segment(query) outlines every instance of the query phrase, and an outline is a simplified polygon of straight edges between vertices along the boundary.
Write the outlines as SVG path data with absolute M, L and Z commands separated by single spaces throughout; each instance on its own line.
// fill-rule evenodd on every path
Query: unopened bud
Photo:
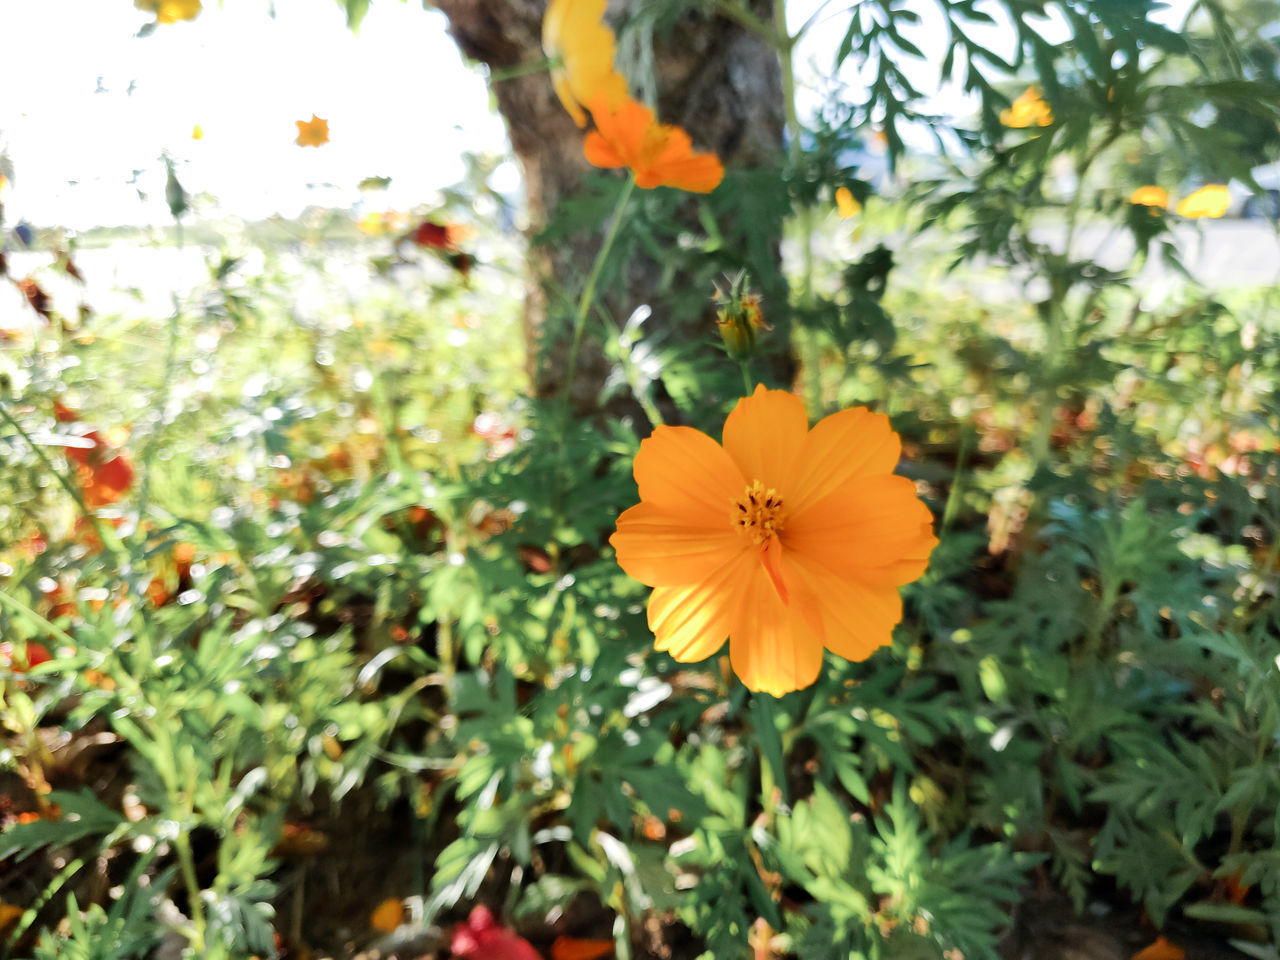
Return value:
M 718 285 L 713 299 L 717 306 L 716 320 L 719 332 L 728 353 L 734 360 L 746 360 L 754 354 L 760 330 L 768 332 L 773 328 L 764 322 L 761 296 L 749 290 L 749 278 L 744 271 L 729 279 L 727 291 Z

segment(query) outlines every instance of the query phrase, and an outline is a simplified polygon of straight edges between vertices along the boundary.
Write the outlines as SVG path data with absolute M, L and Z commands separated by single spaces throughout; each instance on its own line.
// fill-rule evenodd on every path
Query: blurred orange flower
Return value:
M 582 107 L 597 96 L 603 96 L 610 106 L 616 106 L 627 94 L 625 80 L 614 70 L 615 40 L 613 32 L 602 22 L 606 7 L 606 0 L 552 0 L 542 21 L 542 41 L 544 52 L 552 59 L 551 80 L 558 98 L 579 127 L 586 126 L 586 116 Z
M 126 453 L 119 452 L 112 456 L 108 453 L 112 446 L 97 430 L 91 430 L 81 435 L 81 440 L 91 442 L 91 447 L 66 447 L 66 457 L 75 464 L 75 471 L 85 505 L 91 509 L 120 501 L 132 484 L 136 473 Z M 59 402 L 54 402 L 55 417 L 60 422 L 75 422 L 80 415 Z
M 191 20 L 198 16 L 202 8 L 202 0 L 134 0 L 134 7 L 140 10 L 156 14 L 157 23 L 174 23 L 180 21 Z
M 329 129 L 327 120 L 319 118 L 313 113 L 310 121 L 295 121 L 298 131 L 298 135 L 295 141 L 296 145 L 317 147 L 329 141 Z
M 862 211 L 862 204 L 856 199 L 848 188 L 841 186 L 835 192 L 836 207 L 840 217 L 846 219 L 854 217 Z
M 11 927 L 21 918 L 26 911 L 21 907 L 0 901 L 0 935 L 6 935 Z
M 1185 952 L 1182 948 L 1171 942 L 1165 936 L 1161 935 L 1152 943 L 1132 955 L 1131 960 L 1184 960 Z
M 382 901 L 372 912 L 370 918 L 371 926 L 376 930 L 386 933 L 393 933 L 400 925 L 403 918 L 403 906 L 402 901 L 396 898 L 389 898 Z
M 1043 98 L 1038 86 L 1030 86 L 1000 115 L 1001 124 L 1011 128 L 1025 128 L 1035 126 L 1050 126 L 1054 120 L 1051 108 Z
M 1197 190 L 1183 199 L 1177 206 L 1176 211 L 1178 215 L 1188 218 L 1221 218 L 1226 214 L 1231 202 L 1230 194 L 1226 186 L 1219 184 L 1209 184 Z
M 602 939 L 585 939 L 561 935 L 557 937 L 551 948 L 551 960 L 600 960 L 615 953 L 615 941 Z
M 716 154 L 693 152 L 690 136 L 679 127 L 659 123 L 647 107 L 628 97 L 613 107 L 605 95 L 599 94 L 588 104 L 597 129 L 587 134 L 584 145 L 586 159 L 596 167 L 611 168 L 629 167 L 634 174 L 637 186 L 647 189 L 665 185 L 696 193 L 709 193 L 720 184 L 725 172 Z
M 885 417 L 859 407 L 832 414 L 809 430 L 803 402 L 790 393 L 760 388 L 739 402 L 724 424 L 723 446 L 693 428 L 660 426 L 643 442 L 633 466 L 642 502 L 621 514 L 611 541 L 624 572 L 654 588 L 647 615 L 658 648 L 684 663 L 713 656 L 728 637 L 731 666 L 748 688 L 777 696 L 812 684 L 821 670 L 824 647 L 849 660 L 863 660 L 888 642 L 903 612 L 897 587 L 921 576 L 936 543 L 930 515 L 909 479 L 893 475 L 902 444 Z
M 1138 188 L 1131 194 L 1129 202 L 1134 205 L 1139 205 L 1167 209 L 1169 201 L 1168 191 L 1161 187 L 1152 185 L 1147 185 Z

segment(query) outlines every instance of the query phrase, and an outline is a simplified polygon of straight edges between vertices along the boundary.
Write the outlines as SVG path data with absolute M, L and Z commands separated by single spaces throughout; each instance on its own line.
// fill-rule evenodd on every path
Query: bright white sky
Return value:
M 138 38 L 137 30 L 152 18 L 124 0 L 0 0 L 0 152 L 6 150 L 15 167 L 14 183 L 4 193 L 6 220 L 74 227 L 165 221 L 163 152 L 173 156 L 188 192 L 214 194 L 223 210 L 248 218 L 296 214 L 307 204 L 401 210 L 431 201 L 436 190 L 460 180 L 462 151 L 505 153 L 506 136 L 479 73 L 465 66 L 445 27 L 444 16 L 417 1 L 375 0 L 358 36 L 347 31 L 343 10 L 331 0 L 209 0 L 196 20 L 159 26 L 150 37 Z M 828 68 L 846 22 L 838 17 L 814 27 L 798 58 Z M 297 147 L 295 122 L 314 114 L 329 120 L 331 142 L 318 148 Z M 926 26 L 914 39 L 934 58 L 940 58 L 944 36 Z M 369 176 L 392 177 L 388 192 L 361 196 L 355 184 Z M 805 19 L 819 0 L 796 0 L 788 7 L 793 28 Z M 965 97 L 951 93 L 933 104 L 940 111 L 966 111 Z M 1175 0 L 1162 21 L 1179 24 L 1191 0 Z M 516 188 L 515 170 L 507 168 L 502 189 Z M 937 67 L 922 69 L 925 89 Z M 202 141 L 190 137 L 196 123 L 204 129 Z
M 163 196 L 165 150 L 178 161 L 178 175 L 188 191 L 213 193 L 225 209 L 248 218 L 296 214 L 307 204 L 343 205 L 360 199 L 355 184 L 369 176 L 391 176 L 388 192 L 365 196 L 370 209 L 411 207 L 431 200 L 434 191 L 462 178 L 462 151 L 506 152 L 506 136 L 479 73 L 467 68 L 444 28 L 444 16 L 417 3 L 375 2 L 357 37 L 348 31 L 342 9 L 331 0 L 209 0 L 194 21 L 160 25 L 149 38 L 135 35 L 152 17 L 133 8 L 131 0 L 0 0 L 0 145 L 15 165 L 14 183 L 4 196 L 8 226 L 20 219 L 83 228 L 98 224 L 164 222 L 169 219 Z M 309 120 L 313 113 L 329 121 L 331 142 L 315 149 L 296 146 L 296 120 Z M 190 136 L 196 123 L 205 131 L 200 142 Z M 145 200 L 130 182 L 136 169 Z

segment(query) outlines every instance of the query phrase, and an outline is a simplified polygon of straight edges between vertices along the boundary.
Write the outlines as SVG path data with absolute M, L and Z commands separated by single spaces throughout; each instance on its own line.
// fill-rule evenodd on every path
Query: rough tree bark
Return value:
M 652 40 L 659 119 L 688 129 L 699 149 L 714 150 L 730 169 L 777 167 L 783 152 L 783 109 L 780 67 L 776 53 L 763 39 L 727 18 L 690 13 Z M 493 83 L 493 91 L 525 174 L 530 236 L 536 236 L 553 217 L 558 204 L 575 193 L 589 168 L 582 154 L 583 135 L 555 97 L 547 71 L 538 71 Z M 465 56 L 483 62 L 496 72 L 537 63 L 541 58 L 541 22 L 548 0 L 434 0 L 449 20 L 451 33 Z M 649 303 L 656 309 L 650 325 L 665 325 L 678 338 L 705 340 L 712 329 L 710 307 L 699 317 L 674 318 L 662 311 L 661 280 L 655 263 L 629 262 L 625 303 L 616 293 L 604 292 L 614 314 L 626 317 L 636 304 Z M 548 296 L 540 283 L 531 283 L 526 309 L 526 335 L 536 394 L 550 396 L 564 389 L 567 332 L 551 343 L 544 333 Z M 770 241 L 773 262 L 757 282 L 776 305 L 769 318 L 782 326 L 769 340 L 759 368 L 775 381 L 788 382 L 793 373 L 786 326 L 786 292 L 776 258 L 779 236 Z M 533 247 L 533 270 L 544 278 L 582 278 L 588 273 L 601 241 L 601 230 L 553 247 Z M 589 325 L 573 384 L 569 385 L 576 410 L 590 413 L 610 367 Z M 612 0 L 609 19 L 636 10 L 644 0 Z M 772 18 L 771 0 L 749 0 L 748 6 L 766 23 Z

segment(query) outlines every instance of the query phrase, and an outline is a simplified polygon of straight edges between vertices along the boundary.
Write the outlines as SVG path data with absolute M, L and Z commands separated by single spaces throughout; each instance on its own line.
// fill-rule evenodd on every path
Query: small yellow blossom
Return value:
M 836 189 L 835 196 L 837 210 L 841 218 L 846 219 L 852 218 L 862 212 L 862 204 L 856 199 L 848 188 L 843 186 Z
M 298 131 L 298 135 L 295 141 L 297 145 L 317 147 L 329 141 L 329 129 L 327 120 L 319 118 L 313 113 L 310 121 L 295 121 Z
M 191 139 L 198 141 L 203 139 L 204 133 L 202 126 L 197 124 L 192 127 Z
M 198 16 L 202 9 L 202 0 L 134 0 L 134 5 L 136 9 L 156 14 L 156 22 L 166 24 L 191 20 Z
M 1053 113 L 1048 103 L 1044 100 L 1038 87 L 1030 86 L 1009 107 L 1001 113 L 1000 120 L 1004 126 L 1012 128 L 1025 128 L 1035 126 L 1050 126 L 1053 122 Z
M 1152 185 L 1145 185 L 1135 190 L 1130 197 L 1129 202 L 1134 205 L 1139 205 L 1164 209 L 1168 208 L 1169 198 L 1168 191 L 1161 187 Z
M 397 232 L 406 228 L 408 224 L 408 215 L 398 211 L 371 211 L 362 216 L 357 223 L 358 228 L 363 232 L 372 236 Z
M 1227 186 L 1219 184 L 1211 184 L 1203 187 L 1186 197 L 1177 205 L 1176 212 L 1181 216 L 1188 218 L 1222 218 L 1230 207 L 1231 199 Z

